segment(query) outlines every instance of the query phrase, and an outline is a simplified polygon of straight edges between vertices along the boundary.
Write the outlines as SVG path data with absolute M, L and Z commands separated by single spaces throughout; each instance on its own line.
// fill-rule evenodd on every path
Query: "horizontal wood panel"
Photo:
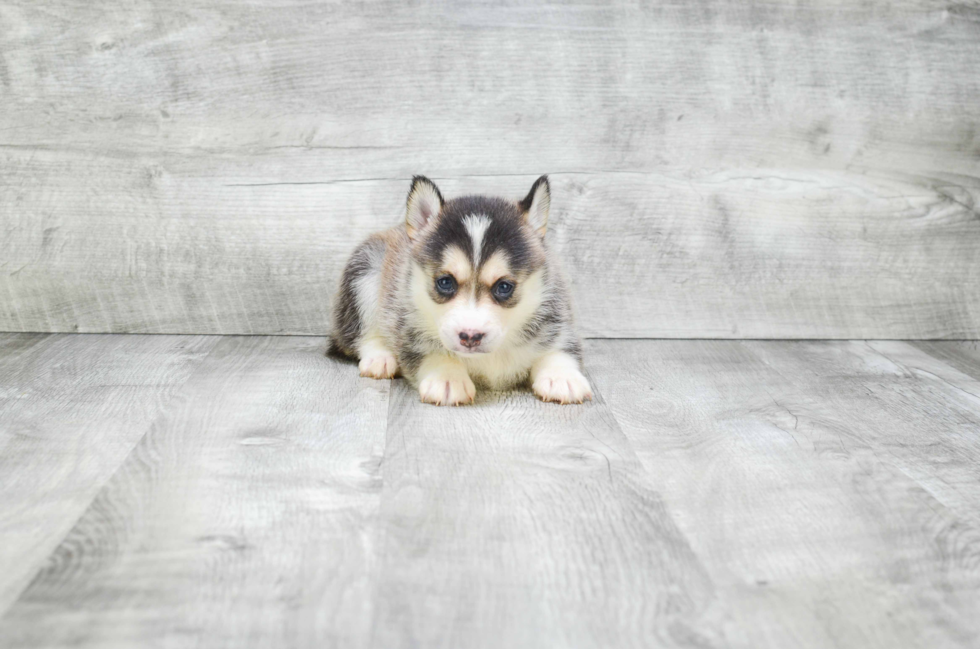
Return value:
M 62 2 L 54 11 L 26 1 L 4 3 L 0 65 L 0 330 L 320 334 L 327 331 L 330 300 L 346 254 L 367 233 L 397 221 L 411 174 L 427 173 L 449 194 L 484 191 L 519 197 L 539 173 L 551 173 L 556 183 L 551 237 L 573 279 L 583 334 L 590 336 L 963 338 L 980 336 L 980 131 L 975 107 L 980 104 L 980 23 L 976 10 L 920 0 L 900 3 L 758 3 L 642 6 L 434 4 L 421 7 L 261 1 L 243 5 L 179 1 L 105 8 Z

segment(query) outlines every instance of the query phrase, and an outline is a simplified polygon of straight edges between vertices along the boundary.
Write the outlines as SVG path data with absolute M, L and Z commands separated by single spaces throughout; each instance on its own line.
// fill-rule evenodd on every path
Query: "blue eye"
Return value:
M 515 285 L 509 281 L 501 280 L 494 285 L 492 289 L 492 294 L 499 300 L 505 300 L 513 294 L 515 287 Z
M 440 276 L 436 281 L 436 288 L 439 293 L 445 296 L 450 296 L 456 293 L 457 286 L 457 282 L 452 276 L 448 275 Z

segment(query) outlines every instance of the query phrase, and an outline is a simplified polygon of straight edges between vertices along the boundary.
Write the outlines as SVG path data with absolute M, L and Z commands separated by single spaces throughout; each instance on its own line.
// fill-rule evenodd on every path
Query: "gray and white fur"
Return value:
M 500 390 L 529 383 L 534 394 L 546 401 L 577 404 L 592 397 L 590 386 L 580 369 L 581 346 L 574 329 L 568 287 L 544 240 L 551 198 L 547 176 L 539 178 L 520 202 L 481 196 L 465 196 L 446 201 L 432 180 L 416 175 L 409 192 L 404 223 L 368 238 L 355 250 L 345 268 L 334 308 L 333 351 L 358 359 L 362 376 L 388 379 L 400 373 L 418 388 L 423 401 L 440 405 L 455 405 L 473 402 L 477 386 Z

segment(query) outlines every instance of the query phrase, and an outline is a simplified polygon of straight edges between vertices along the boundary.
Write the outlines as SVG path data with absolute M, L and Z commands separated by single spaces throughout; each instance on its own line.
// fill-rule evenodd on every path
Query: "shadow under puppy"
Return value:
M 333 350 L 359 359 L 361 375 L 383 380 L 399 372 L 418 387 L 422 401 L 440 405 L 455 405 L 473 402 L 477 384 L 492 389 L 506 389 L 529 381 L 534 394 L 546 401 L 577 404 L 592 397 L 589 383 L 580 370 L 581 346 L 574 330 L 568 288 L 544 241 L 550 205 L 550 187 L 546 175 L 537 180 L 526 197 L 517 203 L 494 197 L 466 196 L 446 201 L 435 184 L 425 177 L 415 176 L 409 193 L 404 224 L 371 236 L 356 249 L 345 267 L 334 311 Z

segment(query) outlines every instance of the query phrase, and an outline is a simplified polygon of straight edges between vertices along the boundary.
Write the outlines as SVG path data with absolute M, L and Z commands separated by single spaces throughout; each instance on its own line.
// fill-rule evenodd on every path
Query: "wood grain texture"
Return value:
M 206 646 L 211 647 L 364 646 L 370 626 L 375 524 L 380 494 L 379 470 L 384 442 L 387 384 L 358 378 L 356 368 L 324 358 L 322 339 L 252 337 L 221 339 L 163 417 L 159 418 L 55 551 L 0 625 L 0 645 L 7 647 L 61 647 Z
M 0 647 L 525 647 L 942 648 L 977 646 L 980 635 L 975 603 L 980 597 L 980 473 L 980 378 L 974 375 L 976 346 L 970 343 L 691 341 L 588 341 L 585 361 L 598 401 L 576 408 L 540 403 L 524 392 L 481 393 L 474 407 L 443 409 L 424 405 L 405 383 L 362 380 L 354 366 L 323 357 L 323 339 L 291 337 L 0 335 L 0 532 L 0 593 L 11 599 L 0 608 Z
M 394 383 L 385 456 L 382 518 L 384 535 L 372 647 L 639 647 L 704 646 L 700 617 L 713 595 L 709 579 L 667 513 L 658 493 L 649 487 L 639 462 L 603 403 L 564 407 L 542 403 L 526 393 L 479 393 L 475 407 L 437 408 L 419 402 L 417 393 L 403 382 Z
M 979 579 L 980 539 L 980 472 L 980 380 L 964 374 L 949 365 L 902 342 L 892 341 L 850 342 L 839 347 L 804 345 L 788 348 L 784 345 L 759 345 L 765 361 L 835 410 L 862 442 L 886 457 L 889 464 L 913 478 L 946 508 L 954 512 L 964 533 L 975 538 L 966 548 L 965 561 L 976 563 L 972 572 Z
M 17 598 L 30 581 L 167 405 L 217 339 L 194 337 L 143 337 L 0 334 L 0 540 L 0 616 Z
M 915 347 L 975 379 L 980 380 L 980 341 L 929 341 L 910 343 Z
M 0 13 L 0 330 L 324 334 L 331 296 L 345 256 L 366 233 L 397 221 L 411 174 L 427 173 L 449 194 L 483 191 L 519 197 L 539 173 L 553 173 L 556 211 L 550 236 L 572 274 L 583 333 L 590 336 L 957 338 L 980 337 L 980 128 L 975 107 L 980 103 L 980 15 L 974 6 L 942 2 L 583 4 L 527 3 L 341 4 L 262 0 L 245 4 L 195 2 L 39 5 L 28 0 L 11 0 Z
M 732 647 L 974 647 L 980 638 L 974 607 L 980 593 L 980 529 L 975 514 L 978 501 L 975 447 L 980 441 L 980 403 L 939 379 L 939 374 L 959 374 L 949 366 L 912 370 L 884 358 L 902 350 L 921 365 L 929 358 L 900 343 L 790 343 L 715 341 L 591 341 L 588 346 L 596 388 L 604 394 L 624 431 L 715 586 L 713 605 L 704 615 L 710 645 Z

